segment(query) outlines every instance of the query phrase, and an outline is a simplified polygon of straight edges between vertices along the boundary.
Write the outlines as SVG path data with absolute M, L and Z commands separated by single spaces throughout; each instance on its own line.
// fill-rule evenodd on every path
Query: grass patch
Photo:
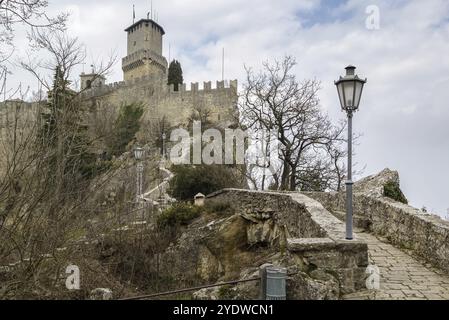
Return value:
M 204 208 L 185 203 L 178 203 L 173 206 L 165 210 L 158 218 L 157 222 L 159 226 L 164 227 L 170 227 L 183 226 L 187 225 L 195 219 L 199 217 L 204 210 Z
M 218 299 L 223 300 L 233 300 L 237 298 L 237 295 L 235 290 L 233 290 L 233 287 L 229 285 L 224 285 L 219 288 L 217 296 L 218 296 Z
M 219 202 L 214 202 L 210 203 L 206 202 L 205 209 L 207 211 L 211 213 L 230 213 L 232 210 L 231 204 L 229 202 L 221 201 Z

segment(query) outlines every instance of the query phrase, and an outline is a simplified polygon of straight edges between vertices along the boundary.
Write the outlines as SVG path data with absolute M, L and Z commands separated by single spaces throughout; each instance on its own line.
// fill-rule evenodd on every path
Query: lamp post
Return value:
M 136 175 L 136 202 L 139 203 L 139 201 L 143 192 L 143 168 L 144 170 L 143 164 L 141 161 L 144 157 L 144 153 L 145 153 L 144 149 L 140 147 L 135 147 L 134 150 L 134 156 L 135 158 L 138 162 L 136 168 L 137 170 Z
M 162 152 L 163 160 L 166 160 L 166 152 L 165 145 L 166 135 L 165 131 L 162 135 Z
M 364 85 L 368 81 L 365 79 L 360 79 L 355 73 L 356 67 L 349 65 L 351 66 L 346 67 L 346 75 L 335 82 L 337 89 L 341 106 L 344 112 L 346 111 L 348 119 L 348 162 L 346 188 L 346 240 L 353 240 L 353 192 L 352 169 L 352 120 L 354 112 L 358 109 Z

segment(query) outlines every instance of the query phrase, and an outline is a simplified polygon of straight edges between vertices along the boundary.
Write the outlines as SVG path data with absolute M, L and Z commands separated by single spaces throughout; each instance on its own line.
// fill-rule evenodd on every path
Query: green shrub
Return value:
M 165 210 L 158 218 L 157 222 L 159 226 L 164 227 L 173 227 L 187 225 L 196 218 L 200 216 L 203 210 L 203 207 L 199 207 L 189 204 L 183 203 L 179 203 Z
M 179 84 L 182 84 L 184 80 L 183 77 L 183 71 L 181 65 L 178 60 L 172 60 L 174 61 L 170 62 L 168 73 L 168 85 L 173 84 L 174 86 L 174 90 L 177 91 L 179 90 Z
M 144 112 L 143 106 L 140 104 L 131 104 L 129 105 L 122 105 L 120 108 L 119 114 L 114 124 L 114 129 L 115 135 L 107 142 L 109 149 L 109 153 L 112 155 L 118 156 L 124 153 L 128 144 L 134 139 L 136 134 L 140 128 L 140 120 Z
M 200 192 L 206 195 L 224 188 L 243 188 L 245 187 L 241 177 L 232 166 L 218 165 L 199 165 L 195 166 L 187 165 L 181 165 L 179 166 L 175 166 L 171 169 L 175 176 L 170 182 L 170 194 L 175 198 L 179 200 L 192 200 L 195 195 Z
M 219 288 L 218 293 L 217 295 L 220 300 L 234 300 L 237 298 L 237 294 L 236 292 L 231 285 L 224 285 Z
M 228 202 L 221 201 L 220 202 L 216 202 L 208 203 L 207 201 L 205 207 L 206 211 L 207 211 L 211 213 L 223 213 L 227 212 L 231 210 L 231 204 Z
M 406 204 L 408 204 L 408 200 L 407 199 L 401 190 L 398 184 L 392 181 L 388 181 L 384 186 L 384 190 L 383 195 L 396 201 Z

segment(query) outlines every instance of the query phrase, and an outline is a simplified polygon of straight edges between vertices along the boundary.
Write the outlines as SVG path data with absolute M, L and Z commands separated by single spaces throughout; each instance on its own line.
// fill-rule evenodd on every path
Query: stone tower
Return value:
M 105 86 L 105 82 L 106 78 L 104 76 L 96 74 L 92 71 L 93 72 L 89 74 L 85 74 L 84 72 L 80 75 L 81 85 L 81 90 L 84 90 L 92 88 L 96 88 Z
M 124 73 L 124 80 L 126 81 L 148 75 L 157 75 L 162 78 L 166 77 L 168 64 L 166 59 L 162 55 L 164 29 L 157 23 L 150 19 L 141 19 L 126 29 L 127 35 L 127 56 L 122 59 L 122 69 Z

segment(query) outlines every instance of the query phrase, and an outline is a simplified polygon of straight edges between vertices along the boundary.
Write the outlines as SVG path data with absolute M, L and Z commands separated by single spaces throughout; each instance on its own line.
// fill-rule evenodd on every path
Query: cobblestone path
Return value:
M 368 291 L 346 296 L 345 299 L 351 299 L 402 300 L 449 300 L 449 276 L 440 271 L 433 268 L 429 265 L 425 264 L 403 251 L 383 241 L 368 233 L 358 233 L 358 238 L 364 240 L 368 243 L 370 264 L 378 266 L 380 270 L 380 290 L 376 291 Z

